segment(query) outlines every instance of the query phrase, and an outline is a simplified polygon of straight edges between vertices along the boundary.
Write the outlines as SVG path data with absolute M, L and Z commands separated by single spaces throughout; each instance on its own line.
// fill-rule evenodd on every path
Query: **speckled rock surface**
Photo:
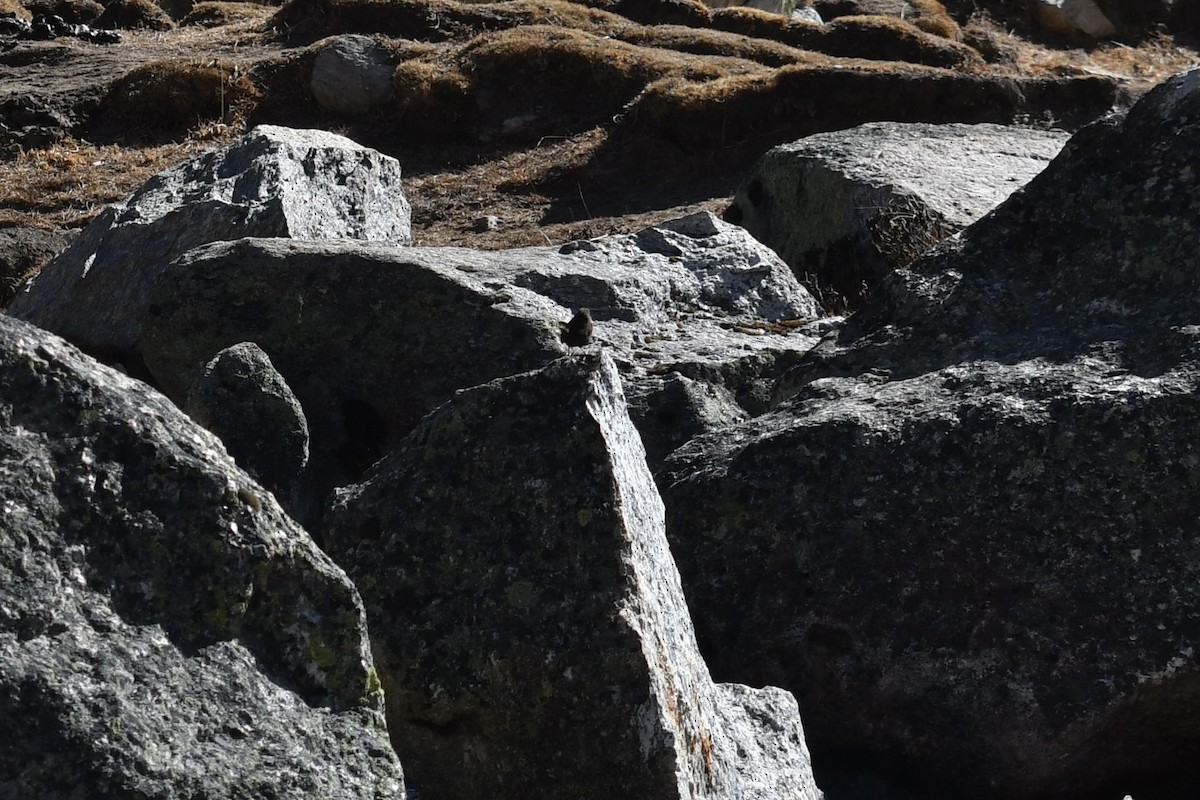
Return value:
M 270 495 L 234 466 L 217 441 L 158 394 L 92 361 L 57 338 L 18 321 L 0 316 L 0 727 L 7 733 L 0 751 L 0 796 L 16 798 L 347 798 L 380 800 L 402 797 L 401 768 L 387 741 L 359 596 L 346 577 L 279 508 Z
M 50 262 L 67 241 L 62 233 L 29 227 L 0 228 L 0 307 L 6 307 L 18 290 L 27 280 L 30 275 Z
M 713 685 L 698 651 L 664 529 L 663 508 L 625 405 L 617 369 L 608 355 L 591 353 L 556 361 L 540 371 L 496 381 L 461 393 L 432 414 L 360 484 L 341 492 L 329 516 L 328 548 L 363 590 L 380 674 L 387 695 L 389 730 L 422 796 L 456 798 L 731 798 L 817 800 L 795 700 L 783 690 Z
M 863 307 L 791 372 L 778 409 L 720 435 L 694 441 L 673 455 L 665 481 L 670 533 L 703 645 L 718 677 L 790 687 L 801 701 L 817 767 L 846 753 L 920 777 L 936 797 L 1009 798 L 1183 797 L 1196 795 L 1200 746 L 1192 721 L 1200 711 L 1200 556 L 1200 327 L 1197 219 L 1200 215 L 1196 144 L 1200 139 L 1200 71 L 1191 71 L 1152 91 L 1125 118 L 1115 117 L 1080 132 L 1051 166 L 992 214 L 881 284 Z
M 299 401 L 263 351 L 253 342 L 242 342 L 222 350 L 206 365 L 200 378 L 187 396 L 185 409 L 190 417 L 218 436 L 239 465 L 256 480 L 274 493 L 291 517 L 302 521 L 311 514 L 306 513 L 303 481 L 310 454 L 308 424 Z
M 368 36 L 352 34 L 333 37 L 324 45 L 314 61 L 310 83 L 312 95 L 323 109 L 343 114 L 361 114 L 390 100 L 392 96 L 395 65 L 385 49 Z
M 1045 168 L 1069 138 L 1069 133 L 990 124 L 933 124 L 880 122 L 834 132 L 818 134 L 771 149 L 756 163 L 738 190 L 728 216 L 777 252 L 802 279 L 838 294 L 852 307 L 857 307 L 865 291 L 893 269 L 911 262 L 935 243 L 976 221 Z
M 411 241 L 410 207 L 402 191 L 398 161 L 329 132 L 265 126 L 257 127 L 230 146 L 198 156 L 151 179 L 122 204 L 105 209 L 29 287 L 14 298 L 9 313 L 62 336 L 90 352 L 106 358 L 124 356 L 136 341 L 149 307 L 147 296 L 170 261 L 197 245 L 252 236 L 304 239 L 346 238 L 406 244 Z
M 131 356 L 170 397 L 183 398 L 212 354 L 241 341 L 255 341 L 300 399 L 311 427 L 313 472 L 324 490 L 356 479 L 429 412 L 457 390 L 538 367 L 567 352 L 558 328 L 580 307 L 589 307 L 595 320 L 594 347 L 608 347 L 628 375 L 655 378 L 675 372 L 720 387 L 742 402 L 763 410 L 771 392 L 764 375 L 777 376 L 814 343 L 831 322 L 810 319 L 820 313 L 812 299 L 775 255 L 741 230 L 704 213 L 636 233 L 548 247 L 486 252 L 455 248 L 401 248 L 377 243 L 252 240 L 213 244 L 193 250 L 157 276 L 138 343 Z

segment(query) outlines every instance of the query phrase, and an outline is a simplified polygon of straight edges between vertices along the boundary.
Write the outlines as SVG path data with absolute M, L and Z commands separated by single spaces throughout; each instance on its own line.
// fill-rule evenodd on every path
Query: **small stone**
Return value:
M 486 215 L 473 220 L 473 231 L 477 233 L 493 232 L 499 230 L 500 226 L 500 220 L 497 216 L 491 215 Z

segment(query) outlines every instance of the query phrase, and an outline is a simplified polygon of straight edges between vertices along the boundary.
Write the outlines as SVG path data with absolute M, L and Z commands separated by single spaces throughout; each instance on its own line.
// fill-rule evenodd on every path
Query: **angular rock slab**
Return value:
M 761 391 L 753 375 L 779 351 L 803 353 L 819 339 L 816 331 L 794 321 L 819 315 L 816 304 L 775 255 L 743 231 L 708 214 L 699 214 L 632 234 L 544 247 L 485 253 L 458 248 L 401 248 L 377 243 L 252 240 L 213 244 L 195 249 L 153 277 L 154 288 L 139 339 L 127 359 L 143 365 L 168 395 L 182 403 L 205 363 L 226 347 L 250 340 L 263 350 L 299 399 L 311 426 L 313 467 L 324 489 L 354 481 L 422 418 L 461 389 L 542 366 L 567 351 L 558 330 L 580 306 L 590 308 L 596 321 L 595 343 L 613 348 L 630 372 L 655 373 L 686 369 L 694 378 L 730 384 L 744 396 Z
M 58 797 L 373 798 L 400 797 L 403 787 L 401 769 L 387 741 L 359 596 L 346 577 L 278 507 L 268 494 L 234 466 L 217 442 L 153 390 L 99 365 L 49 333 L 0 316 L 0 724 L 7 733 L 0 755 L 0 793 L 7 797 Z
M 1118 34 L 1118 29 L 1104 13 L 1094 0 L 1035 0 L 1030 5 L 1035 20 L 1047 30 L 1059 34 L 1076 35 L 1080 34 L 1095 38 L 1109 37 Z
M 341 492 L 330 514 L 329 549 L 362 587 L 388 706 L 389 729 L 422 794 L 447 798 L 556 796 L 578 798 L 817 798 L 796 705 L 785 691 L 713 684 L 699 652 L 663 528 L 663 508 L 628 413 L 613 360 L 593 353 L 560 360 L 539 371 L 493 382 L 460 394 L 425 419 L 397 451 L 373 470 L 365 482 Z
M 893 269 L 907 264 L 938 241 L 973 223 L 1042 171 L 1066 143 L 1069 133 L 989 124 L 944 124 L 877 122 L 841 131 L 818 134 L 772 149 L 758 161 L 740 187 L 727 216 L 777 252 L 802 279 L 831 290 L 856 308 L 866 290 Z
M 369 36 L 353 34 L 334 37 L 324 43 L 314 62 L 310 82 L 310 90 L 320 106 L 326 110 L 346 114 L 361 114 L 390 100 L 392 96 L 395 65 L 387 51 Z
M 792 374 L 791 399 L 769 415 L 685 446 L 669 459 L 664 491 L 672 540 L 706 654 L 720 678 L 779 684 L 799 695 L 816 761 L 849 751 L 924 777 L 934 796 L 990 798 L 1189 797 L 1200 787 L 1200 747 L 1192 722 L 1200 712 L 1200 470 L 1200 278 L 1196 219 L 1200 217 L 1200 69 L 1153 90 L 1128 113 L 1083 129 L 1050 167 L 983 220 L 883 282 L 838 334 L 825 339 Z
M 206 365 L 202 376 L 188 396 L 185 409 L 190 417 L 218 436 L 238 463 L 254 478 L 279 497 L 290 498 L 290 505 L 298 505 L 300 501 L 296 496 L 302 489 L 301 478 L 308 463 L 310 439 L 307 420 L 299 401 L 263 351 L 252 343 L 243 342 L 222 350 Z
M 401 187 L 401 167 L 396 160 L 331 133 L 263 125 L 257 127 L 230 146 L 195 157 L 150 179 L 122 204 L 105 209 L 11 304 L 9 313 L 65 337 L 85 350 L 106 357 L 120 357 L 137 342 L 143 318 L 152 310 L 146 298 L 171 260 L 201 244 L 253 236 L 304 239 L 345 238 L 406 244 L 411 242 L 410 207 Z

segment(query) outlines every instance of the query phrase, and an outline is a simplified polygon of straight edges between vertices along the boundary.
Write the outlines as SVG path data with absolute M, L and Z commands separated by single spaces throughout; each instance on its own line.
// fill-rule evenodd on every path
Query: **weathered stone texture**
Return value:
M 758 161 L 742 184 L 726 216 L 777 252 L 801 279 L 837 294 L 834 299 L 856 308 L 866 291 L 891 270 L 907 264 L 941 240 L 976 221 L 1045 168 L 1070 137 L 1065 131 L 1047 131 L 989 124 L 967 125 L 880 122 L 813 136 L 773 148 Z
M 8 733 L 0 755 L 0 797 L 76 797 L 347 798 L 395 798 L 403 791 L 401 768 L 387 741 L 359 596 L 346 577 L 279 508 L 269 494 L 236 468 L 216 441 L 155 392 L 92 361 L 59 339 L 18 321 L 0 316 L 0 727 Z
M 778 684 L 797 693 L 817 756 L 853 750 L 865 767 L 884 765 L 924 777 L 937 796 L 1059 798 L 1106 796 L 1182 797 L 1196 792 L 1199 748 L 1190 720 L 1198 713 L 1200 482 L 1200 360 L 1196 219 L 1200 217 L 1200 179 L 1195 168 L 1200 137 L 1200 70 L 1173 77 L 1129 111 L 1083 130 L 1050 167 L 986 218 L 881 283 L 862 310 L 806 357 L 780 388 L 778 409 L 724 433 L 693 441 L 668 461 L 669 529 L 703 643 L 719 678 Z
M 238 463 L 256 480 L 272 491 L 288 509 L 302 505 L 303 480 L 310 453 L 308 424 L 299 401 L 263 351 L 255 343 L 243 342 L 221 350 L 205 367 L 201 377 L 187 396 L 185 409 L 190 417 L 218 436 Z
M 628 417 L 616 367 L 607 355 L 588 354 L 560 360 L 539 371 L 494 382 L 465 392 L 430 415 L 364 482 L 341 493 L 329 517 L 328 547 L 364 591 L 393 737 L 421 792 L 448 798 L 746 798 L 817 799 L 795 702 L 782 690 L 714 685 L 701 658 L 665 536 L 662 503 L 650 475 L 638 435 Z
M 11 304 L 9 313 L 58 334 L 93 353 L 107 357 L 126 356 L 139 337 L 143 321 L 153 309 L 147 298 L 172 259 L 201 244 L 253 236 L 305 239 L 345 238 L 410 243 L 410 207 L 401 190 L 399 162 L 340 136 L 321 131 L 259 126 L 230 146 L 197 157 L 150 179 L 124 203 L 104 210 Z

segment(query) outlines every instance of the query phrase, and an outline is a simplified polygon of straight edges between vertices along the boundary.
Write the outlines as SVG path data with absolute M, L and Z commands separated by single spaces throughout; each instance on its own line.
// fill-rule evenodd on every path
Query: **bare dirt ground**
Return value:
M 295 0 L 285 9 L 248 3 L 203 3 L 186 23 L 165 31 L 127 30 L 118 45 L 93 45 L 69 37 L 41 43 L 0 37 L 0 112 L 30 100 L 65 117 L 63 137 L 36 147 L 8 146 L 0 160 L 0 226 L 69 230 L 83 225 L 108 203 L 122 199 L 150 175 L 202 150 L 228 142 L 257 122 L 328 128 L 395 155 L 404 165 L 417 243 L 492 248 L 551 243 L 632 230 L 694 210 L 723 211 L 745 170 L 772 144 L 873 119 L 1012 121 L 1073 127 L 1102 112 L 1102 101 L 1127 102 L 1166 76 L 1200 61 L 1196 50 L 1157 30 L 1124 43 L 1040 42 L 983 13 L 961 18 L 954 38 L 934 37 L 903 23 L 858 22 L 822 32 L 758 13 L 709 13 L 689 2 L 640 3 L 632 17 L 555 0 L 465 4 L 449 0 Z M 304 82 L 323 35 L 367 31 L 393 51 L 398 67 L 396 105 L 351 118 L 318 109 Z M 514 137 L 496 135 L 515 115 L 529 110 L 538 123 Z M 647 8 L 679 17 L 687 24 L 646 24 Z M 1008 83 L 1018 87 L 1016 106 L 1002 103 Z M 556 28 L 572 35 L 548 45 Z

